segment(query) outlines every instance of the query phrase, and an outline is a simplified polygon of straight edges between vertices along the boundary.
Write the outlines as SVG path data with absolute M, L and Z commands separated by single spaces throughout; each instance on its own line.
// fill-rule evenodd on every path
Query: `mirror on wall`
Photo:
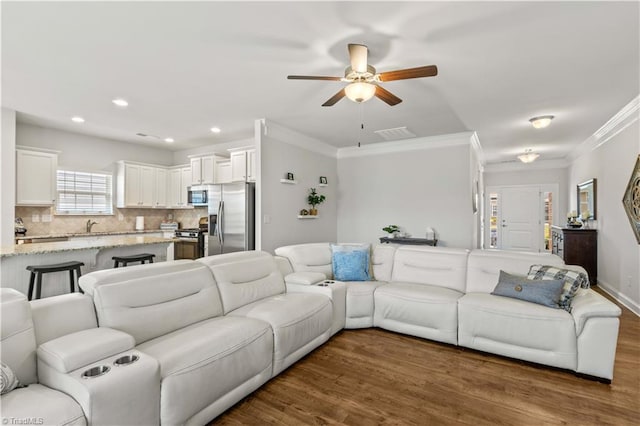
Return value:
M 587 210 L 590 214 L 588 219 L 596 219 L 597 205 L 596 193 L 597 195 L 596 179 L 594 178 L 577 185 L 577 211 L 578 217 L 581 217 L 581 213 Z

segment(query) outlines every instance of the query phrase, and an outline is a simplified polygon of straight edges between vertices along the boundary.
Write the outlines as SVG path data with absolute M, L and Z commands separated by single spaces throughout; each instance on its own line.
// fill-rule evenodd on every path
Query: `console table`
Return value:
M 384 237 L 379 237 L 380 243 L 392 243 L 408 245 L 421 245 L 436 246 L 438 240 L 436 239 L 413 238 L 399 237 L 394 238 Z
M 584 229 L 566 228 L 555 226 L 551 226 L 552 238 L 552 253 L 561 257 L 567 265 L 573 264 L 582 266 L 588 272 L 590 284 L 593 286 L 597 285 L 597 230 L 593 229 Z

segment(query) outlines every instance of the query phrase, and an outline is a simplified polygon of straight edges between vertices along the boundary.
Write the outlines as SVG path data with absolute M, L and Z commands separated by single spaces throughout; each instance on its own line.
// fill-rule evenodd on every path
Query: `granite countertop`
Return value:
M 132 230 L 106 231 L 98 231 L 75 233 L 65 233 L 41 235 L 30 235 L 20 236 L 15 238 L 16 241 L 25 240 L 50 239 L 53 238 L 78 237 L 101 236 L 123 235 L 132 234 L 158 233 L 161 232 L 175 232 L 172 230 L 166 230 L 156 229 L 154 230 Z
M 146 236 L 142 235 L 138 236 L 133 236 L 117 235 L 107 236 L 101 235 L 101 238 L 93 239 L 79 239 L 68 241 L 37 243 L 15 245 L 10 247 L 0 247 L 0 257 L 6 257 L 20 255 L 29 255 L 50 253 L 79 250 L 98 249 L 138 245 L 159 244 L 163 243 L 168 244 L 178 240 L 174 238 L 166 238 Z

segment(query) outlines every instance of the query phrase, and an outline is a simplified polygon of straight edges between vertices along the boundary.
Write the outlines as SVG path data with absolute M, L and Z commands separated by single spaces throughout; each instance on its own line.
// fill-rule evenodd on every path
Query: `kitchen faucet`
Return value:
M 89 219 L 86 224 L 86 232 L 89 233 L 90 233 L 93 225 L 98 224 L 97 222 L 92 222 L 91 219 Z

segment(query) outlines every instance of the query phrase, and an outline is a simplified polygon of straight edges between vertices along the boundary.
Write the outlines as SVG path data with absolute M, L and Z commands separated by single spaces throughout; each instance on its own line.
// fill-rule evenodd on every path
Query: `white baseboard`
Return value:
M 598 287 L 600 288 L 608 294 L 635 314 L 635 315 L 640 317 L 640 305 L 632 300 L 624 294 L 620 292 L 609 284 L 598 279 Z

